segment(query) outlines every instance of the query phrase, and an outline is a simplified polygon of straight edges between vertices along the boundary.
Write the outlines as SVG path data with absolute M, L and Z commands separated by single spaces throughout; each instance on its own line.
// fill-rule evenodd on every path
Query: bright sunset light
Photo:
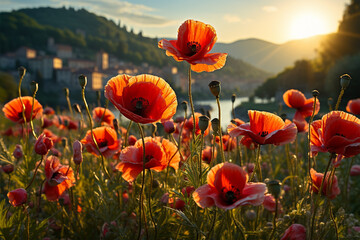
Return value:
M 304 13 L 293 18 L 293 20 L 291 24 L 291 32 L 290 37 L 294 39 L 298 39 L 305 38 L 316 35 L 320 34 L 324 34 L 329 32 L 330 28 L 321 15 L 319 15 L 312 13 Z

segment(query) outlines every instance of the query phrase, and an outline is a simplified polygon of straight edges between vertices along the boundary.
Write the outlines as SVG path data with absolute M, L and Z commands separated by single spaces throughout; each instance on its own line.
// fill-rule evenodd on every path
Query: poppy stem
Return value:
M 106 97 L 105 104 L 105 108 L 101 117 L 100 122 L 100 126 L 102 122 L 105 115 L 106 111 L 108 108 L 109 101 Z
M 30 182 L 25 189 L 26 190 L 30 187 L 34 180 L 36 176 L 39 166 L 41 165 L 45 155 L 42 155 L 41 158 L 40 163 L 36 166 L 33 177 L 32 178 Z
M 97 150 L 101 157 L 101 161 L 102 167 L 109 180 L 111 179 L 111 178 L 105 166 L 104 161 L 104 157 L 100 150 L 97 142 L 94 135 L 93 130 L 93 123 L 89 108 L 85 97 L 85 86 L 86 85 L 82 86 L 82 90 L 81 92 L 83 101 L 85 106 L 89 121 L 90 128 L 91 134 L 92 139 L 95 145 Z
M 140 193 L 139 200 L 139 226 L 137 239 L 140 240 L 141 236 L 142 219 L 143 203 L 143 196 L 145 181 L 145 170 L 146 156 L 144 134 L 143 130 L 140 124 L 141 123 L 137 123 L 140 134 L 142 139 L 143 153 L 143 159 L 142 180 Z
M 270 240 L 272 239 L 276 231 L 276 222 L 278 211 L 278 200 L 279 200 L 277 196 L 275 199 L 275 211 L 273 219 L 273 228 L 270 236 L 269 239 Z
M 320 197 L 321 196 L 324 185 L 324 181 L 326 181 L 326 176 L 330 166 L 333 158 L 336 157 L 336 154 L 332 153 L 331 152 L 330 157 L 328 163 L 328 164 L 324 173 L 321 183 L 320 188 L 318 192 L 318 196 L 315 201 L 314 203 L 314 207 L 313 212 L 311 225 L 310 236 L 310 240 L 314 239 L 313 238 L 313 234 L 315 222 L 315 218 L 318 206 L 318 200 Z M 310 188 L 314 187 L 311 184 Z M 330 179 L 328 178 L 327 180 L 329 181 Z M 311 179 L 311 176 L 310 177 Z
M 344 198 L 345 206 L 345 210 L 347 210 L 348 206 L 348 186 L 350 174 L 351 168 L 354 162 L 355 158 L 356 157 L 352 157 L 352 159 L 349 166 L 345 181 L 345 185 Z
M 64 88 L 68 90 L 65 90 L 66 94 L 65 93 L 67 103 L 68 105 L 69 111 L 73 119 L 74 119 L 74 115 L 72 110 L 71 103 L 69 96 L 69 89 L 67 88 Z
M 345 88 L 341 88 L 340 94 L 339 94 L 336 105 L 334 110 L 337 111 L 339 107 L 342 97 L 345 91 Z
M 130 121 L 127 128 L 127 133 L 126 131 L 124 142 L 125 142 L 124 147 L 125 149 L 128 145 L 128 142 L 129 132 L 132 125 L 133 121 L 130 120 Z
M 212 233 L 214 229 L 216 219 L 217 209 L 218 208 L 214 208 L 214 213 L 212 225 L 206 237 L 206 239 L 210 239 Z
M 229 211 L 229 213 L 231 217 L 232 218 L 234 223 L 240 232 L 240 233 L 242 237 L 242 239 L 246 240 L 246 235 L 244 234 L 244 230 L 242 224 L 236 219 L 235 214 L 235 210 L 237 209 L 232 210 L 234 211 Z
M 330 211 L 330 217 L 334 225 L 336 235 L 336 239 L 339 240 L 338 228 L 337 223 L 334 217 L 332 209 L 331 202 L 330 203 L 329 209 Z M 330 201 L 329 199 L 328 201 Z
M 30 217 L 26 207 L 24 205 L 23 208 L 24 212 L 26 212 L 27 220 L 26 230 L 27 232 L 27 240 L 31 239 L 30 238 Z
M 195 128 L 196 124 L 195 117 L 194 107 L 192 97 L 191 87 L 192 83 L 191 78 L 191 65 L 189 65 L 188 76 L 189 80 L 188 78 L 188 92 L 190 107 L 191 107 L 191 111 L 193 119 L 193 141 L 195 141 Z
M 32 102 L 31 112 L 30 117 L 30 124 L 32 135 L 33 135 L 36 140 L 37 138 L 37 137 L 35 133 L 32 119 L 33 112 L 34 106 L 35 101 L 36 91 L 34 91 Z
M 218 108 L 218 112 L 219 126 L 219 132 L 218 132 L 220 140 L 220 144 L 219 144 L 222 160 L 222 162 L 225 162 L 225 158 L 223 146 L 222 135 L 221 118 L 221 112 L 219 96 L 217 96 L 216 99 L 217 104 Z
M 37 209 L 37 213 L 38 215 L 40 211 L 41 201 L 42 187 L 44 183 L 46 180 L 45 178 L 41 183 L 40 186 L 39 192 L 38 205 Z
M 260 151 L 261 145 L 259 144 L 257 148 L 256 155 L 256 163 L 254 171 L 251 177 L 250 181 L 253 181 L 255 174 L 257 170 L 259 171 L 258 176 L 259 179 L 258 179 L 261 183 L 262 179 L 262 174 L 260 164 Z
M 201 131 L 201 142 L 200 149 L 199 164 L 199 175 L 200 187 L 202 184 L 202 153 L 204 142 L 204 133 L 205 132 Z
M 313 121 L 315 115 L 316 107 L 317 96 L 315 95 L 314 94 L 313 110 L 312 114 L 309 120 L 308 127 L 308 175 L 309 183 L 310 190 L 312 185 L 312 180 L 310 171 L 311 167 L 311 140 L 310 142 L 311 136 L 311 124 Z
M 152 213 L 151 202 L 151 196 L 152 190 L 153 178 L 151 170 L 149 168 L 149 172 L 148 170 L 150 177 L 150 187 L 148 197 L 148 205 L 151 221 L 153 222 L 155 234 L 154 232 L 154 239 L 156 240 L 157 238 L 157 226 Z

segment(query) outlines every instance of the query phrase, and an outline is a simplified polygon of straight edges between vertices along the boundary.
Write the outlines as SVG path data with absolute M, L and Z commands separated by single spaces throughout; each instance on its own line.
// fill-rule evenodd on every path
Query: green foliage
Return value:
M 7 73 L 1 72 L 0 73 L 0 103 L 8 102 L 17 96 L 17 85 L 14 80 L 13 76 Z

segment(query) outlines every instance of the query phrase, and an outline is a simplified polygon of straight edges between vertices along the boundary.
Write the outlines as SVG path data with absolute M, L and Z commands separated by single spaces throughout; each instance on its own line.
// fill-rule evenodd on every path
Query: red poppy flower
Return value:
M 294 141 L 297 133 L 297 129 L 294 123 L 286 124 L 280 117 L 272 113 L 250 110 L 248 112 L 250 122 L 241 125 L 237 127 L 233 124 L 228 126 L 228 132 L 231 137 L 236 137 L 240 135 L 244 135 L 245 137 L 249 137 L 256 143 L 261 145 L 268 144 L 280 145 L 288 143 Z
M 226 134 L 222 136 L 223 148 L 224 151 L 231 151 L 236 148 L 236 138 L 230 137 L 230 136 Z M 218 136 L 216 136 L 216 143 L 220 144 L 220 137 Z
M 270 194 L 266 194 L 264 199 L 263 204 L 264 208 L 271 212 L 275 212 L 276 208 L 276 201 L 274 197 Z M 278 201 L 278 213 L 281 213 L 282 211 L 282 207 L 280 203 L 280 201 Z
M 70 120 L 72 119 L 68 116 L 56 116 L 53 118 L 53 122 L 55 126 L 62 130 L 63 129 L 73 130 L 77 130 L 78 128 L 78 123 L 76 121 Z
M 95 121 L 96 122 L 102 125 L 106 124 L 112 126 L 113 126 L 113 121 L 115 118 L 114 114 L 108 109 L 106 109 L 102 107 L 96 107 L 95 109 L 94 107 L 92 114 L 93 112 L 93 118 Z
M 307 123 L 305 119 L 307 117 L 311 116 L 313 111 L 314 98 L 312 98 L 306 99 L 303 93 L 299 91 L 294 89 L 290 89 L 283 94 L 283 99 L 286 105 L 291 108 L 295 108 L 297 110 L 293 119 L 294 123 L 298 126 L 299 132 L 303 131 L 307 131 L 307 126 L 306 128 Z M 318 100 L 316 103 L 315 112 L 316 115 L 319 112 L 320 108 L 320 103 Z
M 45 135 L 45 133 L 42 133 L 38 138 L 35 143 L 34 148 L 35 152 L 40 155 L 46 155 L 48 152 L 53 146 L 54 145 L 52 140 Z
M 353 115 L 340 111 L 333 111 L 323 116 L 321 120 L 314 121 L 311 125 L 311 133 L 310 137 L 311 147 L 311 151 L 312 155 L 317 155 L 318 152 L 324 152 L 335 153 L 343 155 L 346 157 L 351 157 L 356 155 L 360 153 L 360 120 Z
M 2 109 L 6 117 L 12 121 L 18 123 L 24 123 L 24 121 L 22 113 L 22 105 L 20 99 L 20 98 L 16 98 L 7 103 Z M 34 100 L 34 104 L 32 116 L 31 114 L 33 99 L 33 98 L 29 96 L 26 96 L 21 98 L 21 99 L 25 107 L 25 114 L 26 122 L 29 122 L 37 116 L 42 114 L 43 109 L 41 104 L 35 99 Z
M 12 206 L 16 207 L 21 205 L 25 203 L 26 203 L 27 199 L 27 193 L 25 189 L 21 188 L 8 192 L 7 196 L 9 200 L 9 202 Z
M 75 179 L 73 170 L 70 166 L 61 165 L 59 159 L 54 156 L 49 156 L 46 161 L 45 166 L 45 173 L 46 179 L 43 191 L 46 196 L 47 200 L 51 201 L 55 201 L 68 189 L 74 185 Z
M 356 99 L 350 100 L 349 101 L 347 105 L 346 110 L 347 111 L 351 113 L 356 115 L 360 115 L 360 98 Z
M 306 239 L 306 229 L 303 225 L 299 224 L 292 224 L 285 232 L 283 236 L 280 240 L 302 240 Z
M 177 106 L 177 99 L 175 93 L 168 83 L 163 79 L 159 77 L 145 74 L 132 77 L 128 75 L 119 75 L 110 79 L 105 87 L 105 97 L 109 99 L 122 114 L 129 119 L 135 122 L 144 124 L 157 122 L 170 119 L 175 114 Z
M 330 173 L 328 172 L 324 181 L 322 192 L 322 195 L 324 195 L 330 199 L 334 199 L 339 193 L 340 195 L 340 190 L 338 186 L 338 183 L 337 178 L 334 174 L 333 182 L 331 184 L 331 189 L 328 189 L 329 183 L 329 179 Z M 312 190 L 314 193 L 318 193 L 320 189 L 322 180 L 324 176 L 324 174 L 316 172 L 312 167 L 310 171 L 312 182 Z
M 164 170 L 168 165 L 172 167 L 176 170 L 178 169 L 180 160 L 180 156 L 175 145 L 169 141 L 165 139 L 146 137 L 145 140 L 145 162 L 146 160 L 145 168 L 154 170 L 158 172 Z M 143 169 L 143 148 L 142 139 L 139 139 L 133 146 L 129 146 L 122 150 L 120 156 L 120 162 L 114 167 L 122 172 L 122 176 L 125 180 L 130 182 L 134 181 Z
M 93 129 L 93 133 L 98 146 L 101 153 L 104 157 L 108 158 L 115 154 L 121 147 L 120 141 L 117 138 L 117 134 L 115 130 L 112 128 L 103 126 Z M 88 152 L 91 153 L 96 156 L 100 155 L 94 142 L 92 138 L 91 131 L 92 130 L 88 130 L 85 137 L 81 140 L 81 142 L 85 147 Z
M 232 209 L 239 206 L 246 205 L 252 205 L 257 206 L 263 203 L 266 186 L 264 183 L 249 183 L 247 173 L 238 165 L 231 163 L 222 163 L 213 167 L 209 172 L 207 176 L 207 184 L 202 186 L 195 190 L 193 194 L 194 201 L 202 208 L 209 207 L 215 205 L 220 208 L 225 209 Z
M 185 121 L 184 128 L 184 130 L 189 130 L 185 132 L 189 134 L 192 132 L 194 125 L 193 121 L 193 117 L 190 117 L 189 119 Z M 201 131 L 199 125 L 199 117 L 203 115 L 202 114 L 197 112 L 195 112 L 195 134 L 197 135 L 201 134 Z M 208 128 L 205 130 L 204 135 L 205 136 L 207 136 L 209 134 L 211 125 L 211 122 L 209 122 Z
M 202 150 L 202 160 L 208 164 L 210 164 L 212 160 L 212 147 L 208 146 L 206 148 Z M 217 152 L 215 147 L 214 155 L 214 159 L 216 159 L 217 155 Z
M 158 42 L 158 47 L 166 50 L 166 54 L 173 57 L 177 61 L 181 61 L 185 60 L 191 64 L 191 69 L 196 72 L 200 72 L 204 71 L 209 72 L 222 68 L 225 64 L 227 55 L 226 53 L 209 53 L 217 40 L 215 29 L 210 25 L 194 20 L 186 20 L 180 27 L 178 31 L 178 36 L 177 40 L 169 40 L 163 39 Z

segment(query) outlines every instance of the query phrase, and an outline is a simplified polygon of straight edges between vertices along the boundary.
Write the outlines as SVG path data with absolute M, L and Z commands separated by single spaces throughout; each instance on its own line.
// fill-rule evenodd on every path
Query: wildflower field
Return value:
M 248 120 L 238 119 L 233 111 L 233 118 L 226 129 L 222 129 L 220 97 L 221 83 L 216 81 L 209 83 L 209 89 L 218 105 L 220 115 L 214 118 L 194 112 L 191 90 L 191 72 L 210 72 L 221 69 L 226 63 L 227 53 L 209 53 L 218 38 L 213 27 L 199 21 L 187 20 L 180 26 L 176 40 L 161 40 L 157 45 L 177 61 L 189 62 L 189 101 L 178 103 L 175 92 L 163 78 L 147 74 L 134 76 L 120 75 L 112 77 L 105 86 L 106 106 L 87 104 L 86 92 L 87 76 L 79 75 L 82 102 L 70 103 L 69 89 L 64 89 L 69 111 L 59 112 L 36 100 L 38 85 L 33 81 L 31 96 L 21 96 L 21 84 L 27 69 L 19 68 L 19 96 L 2 107 L 0 150 L 1 171 L 0 176 L 0 239 L 249 239 L 315 239 L 360 239 L 359 207 L 360 143 L 360 120 L 355 116 L 360 114 L 360 99 L 349 100 L 346 109 L 339 109 L 343 94 L 351 84 L 351 77 L 345 74 L 340 77 L 341 91 L 335 104 L 321 107 L 316 89 L 308 99 L 298 90 L 290 89 L 283 94 L 283 102 L 294 111 L 294 119 L 289 119 L 281 112 L 273 113 L 248 109 Z M 111 104 L 120 112 L 119 117 L 109 110 Z M 179 108 L 185 114 L 176 114 Z

